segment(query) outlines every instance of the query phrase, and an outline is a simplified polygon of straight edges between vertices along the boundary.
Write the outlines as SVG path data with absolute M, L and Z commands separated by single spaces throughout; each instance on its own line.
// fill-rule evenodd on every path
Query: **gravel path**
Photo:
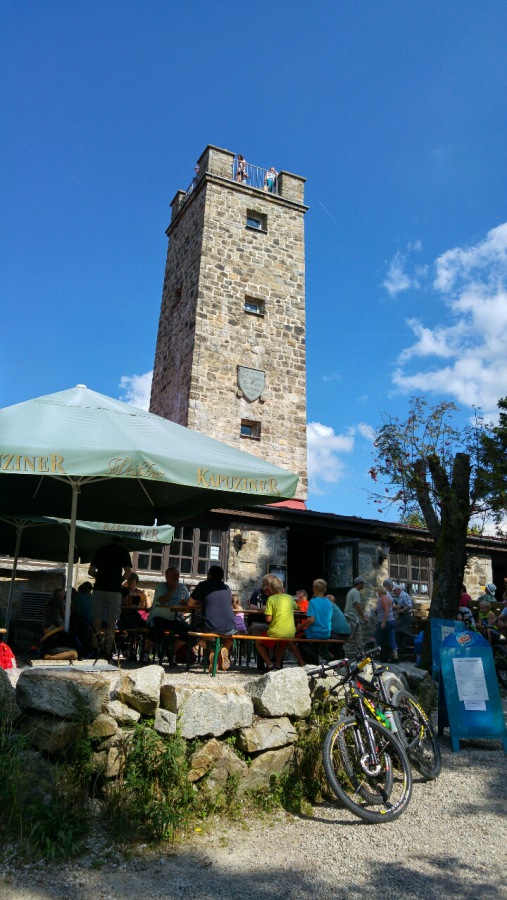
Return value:
M 453 755 L 448 738 L 442 740 L 443 770 L 439 780 L 424 784 L 415 776 L 412 800 L 406 812 L 396 822 L 370 827 L 336 805 L 317 806 L 309 819 L 283 814 L 250 820 L 247 828 L 210 821 L 205 831 L 168 850 L 154 852 L 141 845 L 126 856 L 110 851 L 100 838 L 96 838 L 89 855 L 69 864 L 34 864 L 17 867 L 7 848 L 0 870 L 0 900 L 104 900 L 182 898 L 217 898 L 247 900 L 317 898 L 333 900 L 385 897 L 409 900 L 439 900 L 444 896 L 468 900 L 506 898 L 505 877 L 507 858 L 507 821 L 506 810 L 507 756 L 497 742 L 465 741 L 461 752 Z

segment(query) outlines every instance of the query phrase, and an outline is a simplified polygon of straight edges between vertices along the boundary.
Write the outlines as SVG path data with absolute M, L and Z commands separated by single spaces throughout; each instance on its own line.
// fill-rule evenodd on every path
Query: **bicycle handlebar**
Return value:
M 376 646 L 370 651 L 362 655 L 361 654 L 355 662 L 348 659 L 337 660 L 326 664 L 322 663 L 315 669 L 307 671 L 307 676 L 319 677 L 326 678 L 326 672 L 332 670 L 346 667 L 350 668 L 351 672 L 364 667 L 372 657 L 380 653 L 380 647 Z

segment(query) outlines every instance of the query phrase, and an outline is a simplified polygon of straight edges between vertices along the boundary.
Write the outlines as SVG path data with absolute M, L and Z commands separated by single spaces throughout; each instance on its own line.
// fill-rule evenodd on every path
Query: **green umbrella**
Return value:
M 8 596 L 5 628 L 9 628 L 14 587 L 18 561 L 20 554 L 31 559 L 58 561 L 68 561 L 71 521 L 67 519 L 36 516 L 28 517 L 9 517 L 0 515 L 0 553 L 13 557 L 12 573 Z M 97 548 L 115 536 L 125 537 L 128 550 L 145 550 L 157 544 L 164 545 L 171 543 L 174 535 L 174 526 L 146 526 L 111 523 L 89 522 L 77 520 L 75 524 L 75 533 L 73 562 L 90 562 Z
M 0 513 L 11 515 L 71 516 L 69 563 L 71 569 L 79 496 L 79 512 L 82 519 L 105 520 L 111 517 L 124 523 L 179 522 L 215 507 L 239 508 L 273 502 L 293 497 L 299 477 L 268 462 L 142 410 L 79 386 L 72 389 L 41 397 L 0 410 Z M 67 585 L 67 620 L 70 615 L 71 584 Z

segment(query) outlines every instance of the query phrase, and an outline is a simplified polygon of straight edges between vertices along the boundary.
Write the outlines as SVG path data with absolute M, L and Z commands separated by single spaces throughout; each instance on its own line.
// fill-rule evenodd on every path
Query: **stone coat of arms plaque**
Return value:
M 264 389 L 265 383 L 265 373 L 264 371 L 242 366 L 238 366 L 238 385 L 244 396 L 248 401 L 252 402 L 260 398 Z

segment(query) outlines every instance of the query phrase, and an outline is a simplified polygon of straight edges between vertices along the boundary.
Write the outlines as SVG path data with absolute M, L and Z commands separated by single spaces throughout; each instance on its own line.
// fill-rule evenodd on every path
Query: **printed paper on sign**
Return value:
M 468 657 L 466 658 L 457 658 L 453 659 L 453 664 L 458 692 L 458 699 L 463 702 L 470 701 L 485 701 L 489 700 L 489 696 L 485 676 L 482 657 Z

